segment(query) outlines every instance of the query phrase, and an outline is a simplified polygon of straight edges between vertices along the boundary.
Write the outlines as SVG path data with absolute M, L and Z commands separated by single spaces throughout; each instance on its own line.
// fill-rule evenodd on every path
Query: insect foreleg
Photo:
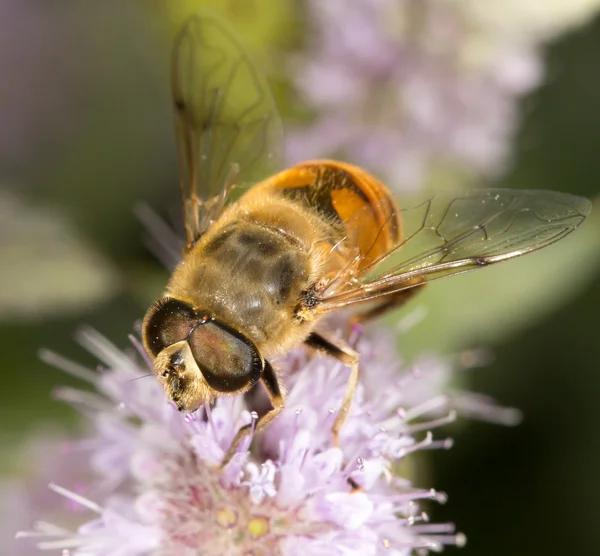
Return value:
M 339 434 L 347 419 L 355 393 L 357 388 L 359 376 L 359 355 L 348 346 L 338 347 L 320 335 L 312 332 L 305 341 L 306 345 L 336 359 L 346 365 L 350 368 L 350 375 L 340 407 L 339 411 L 332 426 L 332 430 L 335 446 L 339 446 Z
M 254 432 L 256 434 L 262 431 L 270 422 L 274 420 L 284 407 L 285 399 L 275 372 L 270 363 L 266 360 L 264 369 L 261 380 L 271 403 L 272 409 L 258 419 Z M 221 468 L 225 467 L 236 452 L 241 442 L 251 431 L 252 425 L 249 424 L 239 429 L 221 463 Z

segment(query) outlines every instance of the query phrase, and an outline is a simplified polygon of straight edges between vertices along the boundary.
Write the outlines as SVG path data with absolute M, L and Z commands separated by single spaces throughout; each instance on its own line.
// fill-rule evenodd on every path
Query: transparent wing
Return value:
M 179 161 L 181 191 L 188 248 L 193 245 L 222 209 L 232 186 L 263 178 L 278 166 L 283 142 L 282 125 L 270 89 L 264 76 L 252 63 L 247 54 L 234 35 L 223 23 L 211 16 L 193 15 L 185 24 L 176 39 L 172 62 L 172 92 L 175 114 Z
M 587 199 L 557 192 L 533 190 L 486 189 L 454 194 L 444 193 L 422 202 L 411 208 L 398 210 L 399 222 L 402 231 L 399 243 L 387 253 L 362 269 L 359 275 L 349 272 L 345 280 L 338 277 L 337 283 L 328 284 L 320 296 L 319 312 L 326 312 L 356 303 L 360 303 L 448 276 L 483 267 L 531 252 L 553 243 L 566 236 L 582 223 L 591 210 L 591 203 Z M 355 214 L 352 218 L 360 218 L 360 214 Z

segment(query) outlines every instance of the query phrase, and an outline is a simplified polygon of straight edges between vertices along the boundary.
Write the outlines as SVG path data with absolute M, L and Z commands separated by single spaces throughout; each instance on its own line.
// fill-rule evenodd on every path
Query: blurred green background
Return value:
M 168 275 L 145 246 L 143 228 L 132 212 L 135 204 L 143 201 L 166 216 L 177 213 L 177 178 L 168 85 L 168 63 L 173 31 L 193 6 L 210 2 L 44 2 L 0 1 L 0 113 L 0 259 L 0 340 L 3 380 L 0 396 L 2 471 L 14 472 L 15 450 L 27 442 L 27 432 L 54 424 L 75 427 L 74 412 L 49 396 L 54 385 L 76 382 L 38 361 L 37 352 L 43 346 L 85 364 L 96 365 L 92 358 L 76 345 L 72 337 L 80 324 L 91 324 L 119 346 L 128 346 L 126 337 L 151 300 L 158 296 Z M 600 208 L 574 236 L 538 254 L 485 271 L 435 284 L 406 310 L 427 306 L 427 317 L 400 340 L 409 357 L 427 350 L 449 353 L 481 345 L 491 348 L 495 361 L 472 375 L 471 389 L 493 395 L 501 402 L 524 410 L 523 424 L 511 429 L 469 422 L 449 432 L 458 440 L 451 451 L 432 454 L 431 483 L 451 496 L 447 505 L 430 509 L 434 520 L 452 520 L 470 539 L 462 555 L 599 554 L 600 444 L 596 432 L 600 426 Z M 524 119 L 516 144 L 516 164 L 499 186 L 552 189 L 600 198 L 600 72 L 600 24 L 599 20 L 550 44 L 546 50 L 548 77 L 544 86 L 522 102 Z M 290 2 L 216 2 L 271 77 L 283 117 L 295 118 L 302 109 L 290 93 L 281 58 L 303 44 L 302 5 Z

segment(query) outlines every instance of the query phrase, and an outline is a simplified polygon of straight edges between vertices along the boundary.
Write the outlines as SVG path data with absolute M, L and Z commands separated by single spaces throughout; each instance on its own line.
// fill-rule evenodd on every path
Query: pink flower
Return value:
M 185 416 L 169 403 L 155 378 L 144 376 L 151 370 L 133 354 L 125 354 L 92 330 L 81 334 L 81 342 L 102 361 L 105 369 L 96 375 L 49 353 L 44 358 L 93 382 L 98 393 L 63 388 L 56 395 L 84 412 L 94 432 L 71 446 L 86 456 L 67 475 L 89 477 L 82 490 L 68 483 L 51 485 L 57 505 L 62 498 L 86 512 L 80 526 L 70 529 L 49 524 L 46 518 L 20 537 L 34 538 L 39 549 L 65 549 L 74 555 L 124 555 L 269 554 L 409 555 L 414 548 L 438 550 L 444 545 L 465 543 L 449 524 L 431 524 L 419 505 L 424 498 L 443 502 L 446 496 L 433 490 L 413 487 L 408 479 L 397 475 L 397 464 L 415 451 L 451 447 L 448 439 L 435 440 L 431 429 L 455 419 L 454 397 L 422 388 L 422 379 L 437 373 L 449 377 L 447 364 L 429 357 L 420 371 L 404 368 L 390 348 L 393 338 L 379 332 L 376 340 L 362 336 L 355 345 L 362 357 L 362 379 L 338 447 L 333 446 L 330 429 L 344 391 L 348 369 L 330 359 L 297 350 L 278 362 L 289 391 L 285 411 L 260 435 L 243 444 L 223 470 L 218 467 L 240 426 L 253 422 L 265 401 L 259 396 L 220 397 L 212 408 L 208 406 Z M 61 515 L 55 520 L 72 527 L 73 518 Z M 438 377 L 433 383 L 448 386 Z
M 541 59 L 534 45 L 526 41 L 508 41 L 472 27 L 467 9 L 459 4 L 432 0 L 365 0 L 352 2 L 307 0 L 309 21 L 306 52 L 300 55 L 293 67 L 294 82 L 301 97 L 316 115 L 312 123 L 289 132 L 288 151 L 290 162 L 327 156 L 342 157 L 373 171 L 394 189 L 413 189 L 424 186 L 435 170 L 451 170 L 462 175 L 492 175 L 504 170 L 510 158 L 512 137 L 518 123 L 518 99 L 540 83 L 543 71 Z

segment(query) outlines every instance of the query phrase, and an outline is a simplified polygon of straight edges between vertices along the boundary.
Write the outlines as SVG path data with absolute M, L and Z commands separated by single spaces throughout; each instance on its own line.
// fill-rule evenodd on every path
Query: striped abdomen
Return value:
M 396 245 L 400 239 L 401 231 L 396 204 L 387 188 L 378 180 L 360 168 L 346 163 L 323 160 L 303 163 L 279 173 L 260 184 L 257 188 L 274 189 L 280 192 L 287 198 L 301 203 L 309 209 L 318 213 L 321 217 L 340 229 L 340 234 L 359 251 L 360 259 L 358 270 L 365 267 Z

